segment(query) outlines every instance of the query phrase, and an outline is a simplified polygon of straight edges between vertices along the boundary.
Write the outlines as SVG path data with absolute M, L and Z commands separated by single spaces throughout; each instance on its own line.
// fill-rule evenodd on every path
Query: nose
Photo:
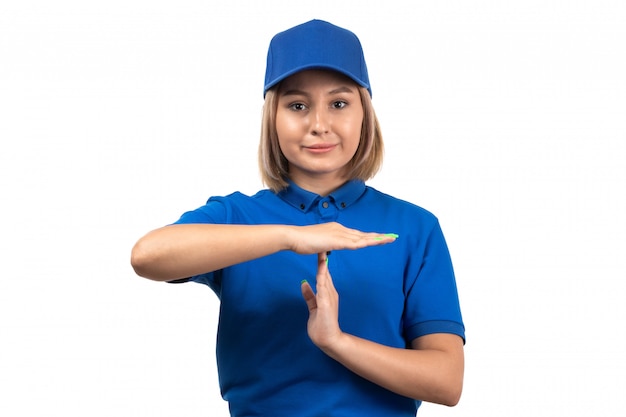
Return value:
M 321 107 L 317 107 L 315 111 L 312 112 L 311 129 L 311 134 L 315 136 L 316 135 L 322 135 L 328 133 L 330 126 L 330 120 L 329 115 L 327 109 Z

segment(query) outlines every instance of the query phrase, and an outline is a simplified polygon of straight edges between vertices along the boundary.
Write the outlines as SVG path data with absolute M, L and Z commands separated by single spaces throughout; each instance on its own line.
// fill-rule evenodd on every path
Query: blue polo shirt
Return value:
M 250 197 L 238 192 L 222 197 L 211 197 L 204 206 L 183 214 L 177 223 L 261 224 L 308 225 L 336 221 L 347 227 L 367 231 L 399 234 L 399 238 L 391 244 L 355 250 L 334 250 L 329 257 L 329 269 L 339 296 L 339 324 L 344 332 L 393 347 L 406 348 L 414 338 L 433 333 L 451 333 L 465 337 L 454 274 L 447 246 L 437 219 L 433 214 L 415 205 L 382 193 L 354 179 L 328 196 L 319 196 L 292 184 L 279 194 L 265 189 Z M 194 282 L 209 285 L 221 300 L 217 340 L 217 360 L 222 397 L 228 401 L 232 416 L 304 417 L 309 416 L 373 417 L 378 416 L 415 416 L 420 402 L 393 393 L 356 375 L 326 355 L 311 342 L 307 334 L 308 309 L 301 295 L 300 282 L 305 278 L 315 288 L 318 255 L 299 255 L 289 251 L 283 251 L 271 255 L 191 278 Z

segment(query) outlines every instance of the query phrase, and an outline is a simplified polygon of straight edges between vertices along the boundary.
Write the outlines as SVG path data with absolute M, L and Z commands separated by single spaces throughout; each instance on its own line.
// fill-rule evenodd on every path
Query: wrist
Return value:
M 295 238 L 293 237 L 294 233 L 295 226 L 285 225 L 276 225 L 278 242 L 280 242 L 279 249 L 281 251 L 295 251 Z
M 336 360 L 340 360 L 344 353 L 350 351 L 349 345 L 351 344 L 351 338 L 349 334 L 339 331 L 339 333 L 333 337 L 327 339 L 323 345 L 318 345 L 319 348 L 327 355 L 331 357 Z

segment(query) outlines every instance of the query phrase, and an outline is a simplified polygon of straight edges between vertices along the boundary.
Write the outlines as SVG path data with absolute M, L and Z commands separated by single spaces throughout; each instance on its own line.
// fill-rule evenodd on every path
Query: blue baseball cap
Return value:
M 350 31 L 339 27 L 325 21 L 315 19 L 276 34 L 271 40 L 267 57 L 267 64 L 265 77 L 264 96 L 268 90 L 289 76 L 306 69 L 327 69 L 339 72 L 347 76 L 363 87 L 372 95 L 367 69 L 361 44 L 356 35 Z

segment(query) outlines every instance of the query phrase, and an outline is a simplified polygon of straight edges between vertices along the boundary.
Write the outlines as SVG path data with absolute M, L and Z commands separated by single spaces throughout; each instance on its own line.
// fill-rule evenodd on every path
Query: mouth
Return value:
M 332 151 L 338 145 L 334 144 L 317 144 L 313 145 L 304 147 L 309 152 L 318 154 Z

